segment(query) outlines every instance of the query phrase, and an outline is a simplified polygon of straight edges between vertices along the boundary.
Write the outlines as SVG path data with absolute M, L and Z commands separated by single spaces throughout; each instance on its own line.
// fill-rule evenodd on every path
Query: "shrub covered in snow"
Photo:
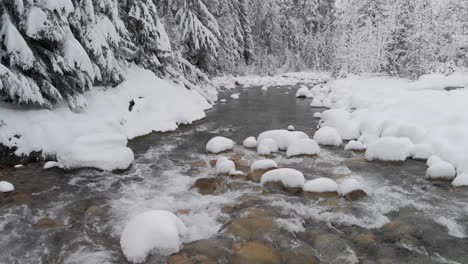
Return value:
M 179 218 L 171 212 L 165 211 L 149 211 L 138 215 L 131 219 L 125 227 L 121 235 L 120 244 L 123 252 L 128 261 L 135 263 L 140 263 L 144 262 L 150 253 L 158 253 L 166 255 L 179 251 L 181 243 L 180 239 L 187 231 L 185 226 Z
M 13 184 L 10 183 L 6 181 L 0 181 L 0 192 L 9 192 L 14 191 L 14 187 Z
M 405 138 L 383 137 L 374 142 L 369 145 L 365 154 L 365 158 L 370 161 L 374 160 L 393 161 L 404 161 L 410 156 L 413 145 L 409 139 Z
M 303 190 L 306 192 L 320 193 L 327 192 L 338 192 L 338 186 L 336 182 L 331 179 L 327 178 L 320 178 L 308 181 L 304 184 Z
M 255 170 L 266 169 L 274 168 L 278 167 L 277 163 L 275 161 L 268 159 L 263 159 L 265 160 L 260 160 L 256 161 L 252 164 L 250 168 L 253 172 Z
M 317 143 L 313 140 L 308 138 L 303 138 L 305 139 L 300 139 L 294 142 L 287 148 L 287 152 L 286 153 L 287 157 L 291 157 L 301 155 L 317 155 L 320 153 L 320 149 Z
M 280 150 L 287 150 L 288 146 L 298 139 L 309 138 L 304 132 L 299 131 L 277 130 L 269 130 L 271 131 L 266 131 L 260 134 L 257 138 L 257 142 L 260 144 L 263 140 L 268 138 L 274 140 Z
M 233 161 L 228 159 L 224 157 L 221 157 L 217 159 L 216 166 L 215 165 L 216 173 L 217 175 L 222 174 L 228 174 L 232 171 L 235 170 L 235 164 Z
M 352 140 L 347 144 L 346 145 L 344 149 L 346 150 L 355 151 L 362 151 L 366 149 L 366 148 L 361 142 L 353 140 Z
M 307 98 L 309 94 L 309 89 L 305 86 L 301 86 L 297 91 L 295 96 L 298 98 Z
M 263 185 L 269 182 L 281 182 L 284 187 L 291 188 L 303 188 L 305 182 L 305 178 L 301 172 L 294 169 L 286 168 L 282 168 L 278 169 L 272 170 L 264 174 L 263 175 L 261 179 L 261 185 Z
M 454 166 L 447 162 L 443 161 L 438 161 L 430 166 L 427 171 L 426 173 L 426 177 L 430 179 L 452 179 L 455 177 L 456 173 Z
M 231 150 L 234 146 L 234 142 L 231 140 L 227 138 L 219 136 L 217 136 L 211 139 L 210 139 L 206 146 L 207 153 L 208 152 L 209 152 L 217 154 L 224 151 Z
M 316 131 L 314 135 L 314 139 L 318 144 L 323 145 L 338 146 L 342 144 L 342 139 L 338 132 L 335 128 L 329 127 L 323 127 Z
M 247 148 L 253 148 L 257 147 L 257 143 L 256 138 L 252 136 L 253 137 L 250 137 L 246 138 L 243 142 L 243 146 Z

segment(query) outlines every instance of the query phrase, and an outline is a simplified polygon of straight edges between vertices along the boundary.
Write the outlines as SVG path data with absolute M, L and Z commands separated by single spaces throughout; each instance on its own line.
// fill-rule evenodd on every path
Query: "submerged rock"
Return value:
M 272 170 L 276 168 L 269 168 L 267 169 L 260 169 L 254 170 L 249 172 L 247 176 L 248 180 L 249 180 L 256 183 L 260 183 L 261 181 L 262 176 L 267 172 Z
M 225 232 L 232 235 L 236 236 L 248 241 L 256 240 L 261 239 L 267 234 L 275 231 L 277 228 L 273 222 L 271 218 L 256 216 L 250 217 L 238 218 L 227 224 L 225 228 Z
M 234 257 L 233 255 L 229 263 L 236 264 L 282 264 L 282 258 L 280 254 L 275 249 L 268 245 L 258 242 L 248 242 L 246 243 L 240 243 L 236 244 L 231 248 L 234 253 Z
M 223 193 L 226 189 L 226 183 L 224 179 L 220 178 L 202 178 L 200 179 L 199 179 L 195 182 L 194 187 L 197 188 L 198 192 L 203 195 L 213 195 Z
M 44 217 L 44 218 L 39 219 L 37 223 L 36 224 L 36 228 L 41 229 L 53 229 L 58 228 L 63 226 L 61 223 L 53 219 L 48 217 Z
M 349 201 L 354 201 L 359 200 L 368 196 L 366 192 L 362 190 L 356 190 L 351 192 L 350 192 L 345 195 L 344 196 L 345 199 Z
M 286 251 L 282 254 L 284 263 L 287 264 L 319 264 L 320 260 L 313 254 L 314 250 L 312 247 L 308 246 L 301 246 L 290 250 Z

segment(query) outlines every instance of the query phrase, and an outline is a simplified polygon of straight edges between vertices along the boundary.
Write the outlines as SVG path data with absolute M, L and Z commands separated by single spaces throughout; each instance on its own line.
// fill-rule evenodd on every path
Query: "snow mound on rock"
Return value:
M 263 159 L 265 160 L 260 160 L 256 161 L 252 164 L 250 168 L 252 171 L 256 170 L 265 169 L 274 168 L 278 167 L 277 163 L 274 161 L 270 159 Z
M 311 107 L 318 108 L 322 108 L 324 106 L 321 100 L 320 100 L 316 98 L 314 98 L 310 105 Z
M 365 154 L 365 158 L 370 161 L 374 160 L 391 161 L 404 161 L 410 156 L 413 145 L 409 139 L 407 138 L 383 137 L 374 142 L 369 145 Z
M 304 138 L 296 141 L 289 146 L 286 153 L 287 157 L 291 157 L 301 155 L 318 155 L 320 152 L 320 148 L 317 143 L 313 140 L 308 138 Z
M 240 96 L 239 93 L 234 93 L 236 94 L 232 94 L 230 97 L 235 100 L 239 99 Z
M 338 186 L 336 182 L 331 179 L 327 178 L 320 178 L 308 181 L 304 184 L 303 190 L 307 192 L 321 193 L 326 192 L 338 192 Z
M 335 128 L 329 127 L 323 127 L 316 131 L 314 135 L 314 139 L 317 143 L 321 145 L 325 145 L 338 146 L 342 144 L 342 139 L 338 132 Z
M 304 175 L 301 172 L 294 169 L 286 168 L 279 168 L 281 169 L 276 169 L 268 172 L 264 174 L 263 175 L 261 179 L 261 185 L 263 185 L 269 182 L 281 182 L 285 187 L 292 188 L 300 187 L 301 189 L 304 185 L 305 181 Z
M 342 138 L 346 140 L 357 139 L 359 138 L 360 134 L 358 123 L 351 118 L 351 114 L 345 110 L 341 109 L 333 109 L 331 110 L 327 110 L 323 112 L 321 117 L 323 122 L 321 126 L 324 127 L 332 127 L 336 129 Z
M 442 161 L 443 161 L 440 157 L 435 155 L 431 155 L 427 160 L 426 164 L 430 167 L 431 166 Z
M 217 154 L 224 151 L 231 150 L 234 146 L 234 142 L 230 139 L 224 137 L 218 136 L 216 136 L 209 140 L 206 146 L 206 148 L 207 152 L 211 152 L 212 153 Z
M 253 137 L 250 137 L 246 138 L 243 142 L 243 146 L 247 148 L 253 148 L 257 147 L 257 142 L 256 138 L 252 136 Z
M 44 169 L 48 169 L 56 167 L 60 167 L 60 164 L 58 162 L 54 161 L 49 161 L 45 163 L 43 167 Z
M 426 144 L 415 144 L 412 149 L 411 152 L 411 157 L 414 159 L 427 160 L 430 156 L 434 154 L 434 150 L 433 149 L 430 145 Z
M 454 166 L 447 162 L 443 161 L 438 161 L 430 166 L 427 171 L 426 173 L 426 177 L 430 179 L 452 179 L 455 177 L 456 173 Z
M 9 192 L 14 191 L 14 185 L 6 181 L 0 181 L 0 192 Z
M 357 151 L 361 151 L 366 149 L 366 148 L 361 142 L 353 140 L 351 140 L 345 147 L 344 149 L 348 151 L 353 151 L 351 150 Z
M 315 113 L 314 113 L 313 117 L 319 119 L 322 117 L 322 113 L 318 112 L 317 112 Z
M 266 138 L 261 141 L 260 142 L 258 145 L 257 150 L 259 154 L 266 155 L 273 153 L 278 152 L 278 146 L 275 140 L 274 140 L 270 138 Z
M 187 231 L 186 227 L 178 217 L 171 212 L 155 210 L 156 211 L 149 211 L 138 215 L 131 219 L 125 227 L 121 235 L 120 244 L 123 252 L 128 261 L 135 263 L 140 263 L 144 262 L 149 254 L 156 253 L 167 255 L 179 251 L 181 243 L 180 239 Z
M 235 170 L 235 163 L 231 160 L 230 160 L 225 157 L 221 157 L 217 160 L 215 168 L 216 172 L 217 175 L 222 174 L 228 174 L 232 171 Z
M 308 97 L 309 93 L 309 89 L 305 86 L 301 86 L 297 91 L 295 96 L 297 97 L 295 98 L 304 98 Z
M 260 145 L 263 140 L 264 140 L 269 138 L 275 141 L 277 145 L 279 150 L 287 150 L 290 144 L 291 144 L 295 141 L 300 139 L 309 138 L 304 132 L 299 131 L 277 130 L 269 130 L 271 131 L 266 131 L 262 133 L 258 136 L 257 141 Z
M 123 134 L 109 133 L 100 133 L 80 137 L 67 147 L 57 153 L 57 160 L 59 167 L 67 169 L 84 168 L 95 168 L 107 171 L 128 169 L 127 168 L 133 163 L 134 157 L 132 150 L 126 147 L 127 139 Z
M 292 125 L 289 125 L 287 129 L 289 131 L 294 131 L 295 129 L 296 128 Z
M 360 182 L 353 178 L 349 178 L 344 180 L 339 184 L 339 193 L 343 196 L 344 196 L 351 192 L 359 190 L 363 190 L 363 188 Z
M 458 175 L 457 176 L 452 182 L 452 184 L 455 188 L 456 187 L 468 186 L 468 173 L 466 172 Z

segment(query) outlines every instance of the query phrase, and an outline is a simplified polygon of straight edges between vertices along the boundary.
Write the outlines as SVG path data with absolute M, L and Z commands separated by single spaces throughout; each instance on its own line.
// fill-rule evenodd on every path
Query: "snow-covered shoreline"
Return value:
M 107 170 L 124 169 L 129 166 L 133 160 L 133 152 L 126 146 L 127 140 L 150 133 L 154 131 L 160 132 L 176 130 L 179 124 L 188 124 L 205 117 L 204 110 L 211 108 L 210 104 L 197 92 L 176 84 L 170 81 L 161 79 L 149 70 L 145 70 L 136 66 L 126 69 L 126 81 L 114 88 L 107 88 L 97 87 L 83 95 L 87 102 L 87 108 L 81 113 L 73 113 L 66 104 L 62 104 L 51 110 L 45 109 L 27 109 L 0 103 L 0 144 L 12 148 L 16 147 L 15 156 L 26 156 L 33 152 L 38 152 L 42 151 L 42 155 L 49 158 L 54 157 L 59 161 L 59 165 L 66 168 L 91 167 Z

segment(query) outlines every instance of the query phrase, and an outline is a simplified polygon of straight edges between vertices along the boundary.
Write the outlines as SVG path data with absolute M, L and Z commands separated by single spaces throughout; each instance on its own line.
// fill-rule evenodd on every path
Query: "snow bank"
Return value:
M 303 84 L 310 84 L 310 86 L 317 84 L 326 82 L 332 79 L 328 73 L 318 72 L 293 72 L 291 73 L 286 73 L 280 74 L 273 76 L 260 76 L 256 75 L 242 76 L 227 76 L 214 78 L 214 82 L 217 87 L 229 87 L 233 84 L 237 83 L 241 84 L 244 88 L 250 87 L 261 86 L 267 87 L 268 86 L 287 86 Z
M 279 168 L 281 169 L 276 169 L 268 172 L 264 174 L 263 175 L 261 179 L 261 185 L 263 185 L 269 182 L 281 182 L 285 187 L 292 188 L 300 187 L 301 188 L 304 186 L 305 180 L 304 176 L 301 172 L 294 169 L 286 168 Z
M 274 168 L 278 167 L 277 163 L 275 161 L 268 159 L 263 159 L 265 160 L 260 160 L 256 161 L 251 165 L 250 170 L 255 171 L 253 170 L 267 169 Z
M 326 110 L 321 114 L 322 121 L 321 127 L 331 127 L 335 128 L 338 132 L 342 139 L 346 140 L 359 139 L 360 135 L 359 127 L 357 122 L 351 118 L 351 114 L 343 109 L 334 109 L 330 110 Z
M 331 127 L 323 127 L 316 131 L 314 135 L 314 139 L 317 143 L 321 145 L 325 145 L 338 146 L 342 144 L 342 140 L 341 137 L 336 129 Z
M 353 178 L 349 178 L 344 180 L 339 184 L 339 193 L 343 196 L 344 196 L 351 192 L 359 190 L 363 190 L 363 188 L 360 182 Z
M 135 263 L 140 263 L 144 262 L 149 254 L 154 253 L 158 253 L 166 255 L 178 252 L 181 244 L 180 238 L 186 233 L 186 227 L 178 217 L 172 213 L 167 211 L 149 211 L 138 215 L 131 219 L 129 223 L 125 227 L 121 235 L 120 244 L 123 252 L 128 261 Z
M 313 140 L 306 138 L 302 139 L 300 139 L 294 142 L 287 148 L 287 152 L 286 153 L 287 157 L 291 157 L 301 155 L 317 155 L 320 153 L 320 149 L 317 143 Z
M 430 179 L 452 179 L 456 176 L 456 171 L 454 167 L 450 163 L 443 161 L 438 161 L 429 167 L 426 173 L 426 177 Z
M 304 184 L 303 190 L 307 192 L 321 193 L 326 192 L 338 192 L 338 186 L 336 182 L 331 179 L 327 178 L 320 178 L 308 181 Z
M 412 149 L 411 152 L 411 157 L 414 159 L 427 160 L 434 152 L 433 147 L 427 144 L 415 144 Z
M 366 148 L 361 142 L 353 140 L 351 140 L 345 147 L 344 149 L 348 151 L 362 151 L 366 149 Z
M 232 171 L 234 170 L 235 172 L 235 163 L 231 160 L 228 159 L 224 157 L 221 157 L 217 159 L 216 166 L 215 165 L 216 173 L 217 175 L 222 174 L 228 174 Z
M 443 90 L 448 86 L 466 86 L 468 78 L 468 73 L 457 73 L 449 76 L 434 75 L 422 77 L 419 81 L 412 83 L 406 79 L 375 76 L 367 77 L 352 76 L 346 79 L 334 81 L 328 84 L 329 93 L 325 93 L 318 87 L 311 88 L 311 93 L 320 94 L 324 100 L 329 100 L 334 105 L 339 104 L 348 112 L 352 110 L 351 118 L 357 125 L 362 135 L 359 141 L 365 145 L 370 145 L 381 136 L 403 138 L 407 138 L 415 145 L 424 144 L 431 147 L 433 154 L 438 156 L 455 167 L 457 171 L 464 172 L 468 171 L 468 111 L 468 88 L 449 91 Z M 420 154 L 425 157 L 429 152 L 425 153 L 427 149 L 414 146 L 422 151 L 409 150 L 414 158 Z
M 260 145 L 263 140 L 267 139 L 271 139 L 275 141 L 280 151 L 281 150 L 287 150 L 290 144 L 291 144 L 295 141 L 300 139 L 309 138 L 304 132 L 297 131 L 279 130 L 269 130 L 271 131 L 266 131 L 262 133 L 257 137 L 257 141 Z
M 365 154 L 365 158 L 370 161 L 374 160 L 391 161 L 404 161 L 410 156 L 413 145 L 409 139 L 405 138 L 383 137 L 368 146 Z
M 257 143 L 256 138 L 252 136 L 253 137 L 250 137 L 246 138 L 243 142 L 243 146 L 249 148 L 253 148 L 257 147 Z
M 298 98 L 307 98 L 309 94 L 309 89 L 305 86 L 301 86 L 297 91 L 295 97 Z
M 9 147 L 17 147 L 15 154 L 19 156 L 28 155 L 34 151 L 41 151 L 46 156 L 56 156 L 63 161 L 66 157 L 60 157 L 60 152 L 68 155 L 71 147 L 78 138 L 101 134 L 120 134 L 129 140 L 155 131 L 166 131 L 175 130 L 179 124 L 188 124 L 205 116 L 204 111 L 212 106 L 197 92 L 171 82 L 157 77 L 150 71 L 134 66 L 127 69 L 125 75 L 125 81 L 115 88 L 94 87 L 91 91 L 84 93 L 82 97 L 88 107 L 80 113 L 72 112 L 64 102 L 52 110 L 44 109 L 19 109 L 15 106 L 0 103 L 0 143 Z M 128 152 L 123 147 L 119 149 Z M 95 157 L 100 159 L 103 155 Z M 106 160 L 115 155 L 110 155 Z M 132 101 L 134 106 L 130 107 Z M 19 138 L 14 136 L 19 134 Z
M 14 187 L 13 184 L 10 183 L 6 181 L 0 181 L 0 192 L 9 192 L 14 191 Z
M 209 152 L 217 154 L 224 151 L 231 150 L 234 146 L 234 142 L 230 139 L 224 137 L 218 136 L 216 136 L 209 140 L 207 144 L 206 145 L 206 151 Z

